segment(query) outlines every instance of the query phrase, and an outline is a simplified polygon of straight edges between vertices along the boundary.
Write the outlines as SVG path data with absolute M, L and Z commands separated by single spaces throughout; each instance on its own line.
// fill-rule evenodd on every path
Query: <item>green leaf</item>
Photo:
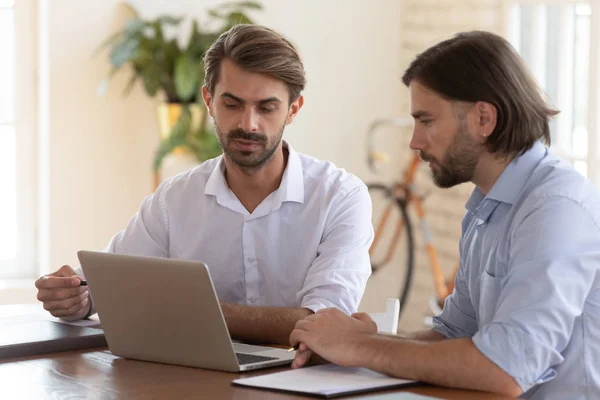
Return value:
M 167 25 L 178 25 L 184 19 L 180 17 L 166 16 L 162 16 L 157 19 L 156 22 Z
M 92 53 L 92 55 L 96 55 L 106 47 L 107 47 L 124 39 L 125 36 L 124 31 L 119 31 L 111 35 L 100 44 Z
M 147 49 L 143 48 L 143 42 L 137 49 L 135 54 L 131 61 L 136 68 L 142 70 L 148 65 L 155 62 L 154 60 L 153 53 Z
M 156 64 L 148 64 L 142 71 L 142 76 L 144 87 L 147 93 L 150 97 L 154 96 L 158 90 L 160 86 L 160 70 Z
M 125 25 L 124 32 L 127 36 L 132 36 L 141 32 L 146 26 L 147 25 L 145 21 L 138 19 L 131 19 L 127 21 L 126 21 Z
M 176 60 L 174 82 L 177 95 L 183 102 L 187 102 L 193 97 L 196 92 L 198 84 L 198 74 L 197 76 L 198 63 L 187 54 L 183 54 Z
M 182 52 L 178 45 L 177 39 L 173 39 L 165 44 L 163 48 L 164 54 L 164 62 L 166 66 L 170 69 L 175 68 L 175 64 L 177 59 L 181 56 Z M 174 71 L 170 71 L 171 73 Z
M 189 136 L 186 142 L 187 147 L 196 157 L 199 162 L 203 162 L 207 160 L 218 156 L 222 154 L 222 150 L 214 133 L 202 130 L 200 130 L 194 134 Z
M 217 19 L 224 19 L 226 15 L 220 12 L 216 9 L 209 9 L 207 12 L 210 17 Z
M 225 3 L 213 8 L 214 10 L 223 9 L 232 9 L 241 10 L 245 9 L 252 10 L 262 10 L 263 6 L 260 3 L 252 1 L 242 1 L 238 2 L 233 2 Z
M 190 34 L 187 49 L 188 54 L 192 54 L 197 45 L 198 44 L 200 35 L 198 27 L 198 23 L 195 19 L 192 24 L 192 30 Z
M 243 13 L 238 11 L 230 12 L 227 18 L 228 22 L 228 25 L 232 27 L 233 26 L 239 24 L 249 24 L 253 22 Z
M 153 165 L 153 171 L 158 171 L 165 157 L 173 151 L 177 147 L 186 145 L 186 138 L 189 133 L 191 124 L 191 113 L 188 107 L 183 106 L 181 115 L 172 129 L 170 135 L 161 142 L 155 154 Z
M 111 64 L 116 68 L 123 66 L 127 62 L 135 55 L 138 44 L 139 46 L 139 41 L 136 39 L 130 39 L 119 43 L 115 46 L 111 52 L 110 57 Z
M 118 70 L 118 68 L 113 67 L 109 72 L 109 73 L 105 79 L 101 82 L 97 89 L 97 92 L 98 96 L 104 96 L 108 88 L 108 86 L 109 82 L 112 77 Z
M 164 41 L 164 36 L 162 26 L 158 20 L 152 24 L 152 25 L 154 29 L 154 36 L 157 41 L 162 42 Z

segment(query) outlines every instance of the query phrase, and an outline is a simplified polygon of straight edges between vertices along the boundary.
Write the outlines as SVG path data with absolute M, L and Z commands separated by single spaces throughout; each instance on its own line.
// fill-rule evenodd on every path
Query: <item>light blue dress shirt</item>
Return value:
M 516 380 L 524 392 L 523 399 L 600 399 L 600 195 L 590 182 L 580 175 L 567 163 L 554 156 L 539 142 L 509 164 L 486 197 L 477 187 L 467 202 L 460 243 L 460 266 L 456 279 L 454 292 L 447 298 L 442 314 L 434 319 L 434 329 L 448 338 L 470 337 L 481 352 Z

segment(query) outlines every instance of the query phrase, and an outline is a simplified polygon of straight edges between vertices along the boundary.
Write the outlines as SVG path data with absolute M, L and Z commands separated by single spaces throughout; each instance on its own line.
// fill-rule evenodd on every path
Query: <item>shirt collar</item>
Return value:
M 278 195 L 282 202 L 293 202 L 304 203 L 304 177 L 302 165 L 299 155 L 285 140 L 282 145 L 288 149 L 288 159 L 286 168 L 284 172 L 280 186 L 277 191 Z
M 514 204 L 518 199 L 526 182 L 529 178 L 538 164 L 544 157 L 547 153 L 547 148 L 537 140 L 531 149 L 520 156 L 514 158 L 504 170 L 488 194 L 487 198 L 510 204 Z
M 476 186 L 466 204 L 466 209 L 475 214 L 483 220 L 487 220 L 493 211 L 500 202 L 511 204 L 515 203 L 520 195 L 527 180 L 530 176 L 536 166 L 547 153 L 547 148 L 537 140 L 532 148 L 520 156 L 514 158 L 506 167 L 490 191 L 487 196 Z M 481 204 L 484 199 L 493 200 L 488 204 Z
M 288 158 L 286 167 L 280 185 L 275 194 L 275 203 L 292 202 L 304 203 L 304 183 L 302 163 L 298 154 L 286 141 L 283 141 L 283 147 L 287 148 L 288 152 Z M 233 195 L 227 184 L 225 177 L 225 166 L 222 154 L 218 160 L 210 176 L 205 185 L 204 194 L 216 196 L 218 200 L 230 199 Z

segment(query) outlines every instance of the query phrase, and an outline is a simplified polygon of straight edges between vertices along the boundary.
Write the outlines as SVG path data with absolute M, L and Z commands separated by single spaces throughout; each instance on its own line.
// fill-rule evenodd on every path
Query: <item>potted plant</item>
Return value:
M 253 1 L 223 4 L 208 11 L 209 24 L 201 28 L 195 19 L 192 23 L 192 30 L 186 44 L 180 45 L 176 37 L 168 37 L 165 28 L 172 30 L 179 28 L 183 18 L 168 16 L 162 16 L 152 20 L 143 20 L 130 4 L 126 4 L 134 17 L 126 22 L 124 28 L 109 37 L 100 45 L 99 50 L 109 47 L 109 59 L 112 67 L 107 77 L 101 84 L 99 91 L 104 93 L 111 77 L 123 67 L 130 66 L 133 73 L 124 91 L 124 95 L 128 94 L 139 79 L 142 83 L 145 91 L 151 98 L 160 93 L 163 101 L 156 107 L 161 141 L 153 160 L 154 190 L 161 180 L 159 172 L 164 157 L 173 152 L 191 152 L 200 162 L 219 155 L 221 150 L 213 132 L 207 128 L 207 114 L 201 95 L 201 89 L 204 79 L 203 55 L 212 43 L 224 32 L 239 23 L 254 23 L 247 15 L 248 11 L 261 10 L 263 6 Z

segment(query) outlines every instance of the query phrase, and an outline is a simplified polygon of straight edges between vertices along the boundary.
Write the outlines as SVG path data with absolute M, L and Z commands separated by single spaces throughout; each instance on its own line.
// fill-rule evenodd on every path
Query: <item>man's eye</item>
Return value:
M 234 109 L 239 108 L 239 105 L 237 104 L 231 104 L 225 103 L 225 107 L 229 109 Z
M 275 108 L 264 107 L 260 107 L 260 111 L 264 113 L 270 113 L 276 110 L 275 109 Z
M 426 126 L 430 125 L 433 120 L 429 119 L 430 120 L 420 120 L 420 123 Z

